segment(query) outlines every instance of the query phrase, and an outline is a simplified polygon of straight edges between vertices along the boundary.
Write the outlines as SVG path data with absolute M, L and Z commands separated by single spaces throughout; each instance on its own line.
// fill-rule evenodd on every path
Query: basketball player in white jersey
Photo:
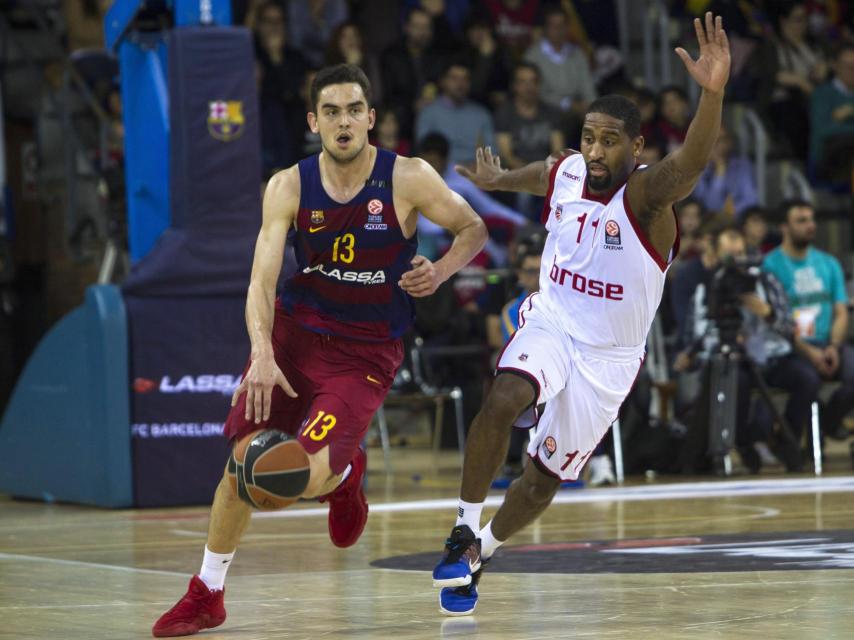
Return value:
M 519 329 L 500 355 L 493 386 L 470 430 L 463 469 L 457 522 L 446 543 L 446 554 L 433 572 L 434 586 L 442 587 L 439 609 L 450 616 L 471 614 L 477 601 L 477 585 L 484 565 L 502 542 L 537 518 L 551 502 L 561 481 L 574 479 L 613 422 L 638 373 L 644 357 L 646 337 L 662 295 L 666 271 L 678 249 L 678 231 L 672 205 L 689 195 L 707 164 L 720 127 L 723 94 L 730 67 L 729 45 L 720 19 L 707 12 L 704 23 L 694 20 L 701 55 L 695 62 L 682 47 L 675 50 L 703 91 L 683 146 L 649 168 L 636 165 L 644 144 L 637 107 L 622 96 L 604 96 L 590 105 L 582 128 L 581 149 L 512 171 L 503 170 L 489 149 L 478 150 L 476 170 L 457 169 L 482 189 L 526 192 L 546 196 L 543 217 L 549 233 L 543 254 L 539 290 L 520 305 Z M 522 476 L 511 485 L 496 516 L 480 531 L 480 514 L 491 482 L 506 456 L 512 424 L 525 409 L 546 403 L 527 451 L 531 459 Z

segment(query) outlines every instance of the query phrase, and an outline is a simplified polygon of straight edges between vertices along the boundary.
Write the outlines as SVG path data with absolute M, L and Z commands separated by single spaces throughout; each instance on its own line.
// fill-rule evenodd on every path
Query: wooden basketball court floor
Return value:
M 449 619 L 439 613 L 429 571 L 453 522 L 459 470 L 457 455 L 395 450 L 393 474 L 384 473 L 380 451 L 372 450 L 368 494 L 373 509 L 363 539 L 350 550 L 338 550 L 327 540 L 325 506 L 309 502 L 281 512 L 255 516 L 228 576 L 225 600 L 229 616 L 223 627 L 201 633 L 200 638 L 250 640 L 296 639 L 449 638 L 518 639 L 530 638 L 685 639 L 702 638 L 835 639 L 854 638 L 854 480 L 848 465 L 823 478 L 766 475 L 686 484 L 680 479 L 617 488 L 564 490 L 542 519 L 502 548 L 481 582 L 481 600 L 473 617 Z M 189 576 L 199 570 L 207 522 L 206 507 L 149 510 L 109 510 L 18 501 L 0 496 L 0 639 L 114 639 L 149 638 L 151 624 L 184 592 Z

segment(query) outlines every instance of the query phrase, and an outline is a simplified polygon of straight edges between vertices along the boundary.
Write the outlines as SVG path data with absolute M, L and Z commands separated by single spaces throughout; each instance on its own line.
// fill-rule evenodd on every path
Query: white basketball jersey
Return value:
M 559 160 L 552 168 L 543 213 L 548 234 L 543 252 L 540 279 L 541 296 L 557 321 L 574 340 L 596 347 L 637 347 L 641 351 L 662 296 L 667 268 L 678 250 L 678 235 L 669 259 L 666 263 L 655 251 L 631 210 L 625 195 L 625 183 L 606 201 L 586 192 L 586 166 L 582 154 L 574 154 Z

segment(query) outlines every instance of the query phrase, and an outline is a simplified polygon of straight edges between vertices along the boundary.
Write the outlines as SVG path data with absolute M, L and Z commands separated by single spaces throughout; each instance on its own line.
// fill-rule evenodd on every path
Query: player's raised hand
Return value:
M 682 60 L 693 79 L 705 90 L 715 93 L 720 92 L 724 87 L 728 79 L 730 70 L 730 52 L 728 39 L 722 25 L 722 19 L 719 15 L 715 19 L 710 11 L 705 13 L 705 27 L 699 18 L 693 20 L 698 41 L 700 54 L 698 59 L 694 61 L 684 48 L 679 47 L 674 50 Z
M 508 170 L 501 167 L 499 155 L 492 155 L 491 147 L 478 147 L 476 151 L 476 161 L 474 173 L 468 167 L 461 165 L 455 165 L 455 170 L 464 177 L 470 180 L 479 188 L 485 190 L 492 190 L 497 188 L 497 177 Z
M 257 423 L 268 420 L 270 416 L 273 387 L 278 386 L 289 396 L 295 398 L 297 394 L 287 380 L 272 356 L 263 356 L 253 359 L 249 370 L 233 394 L 231 402 L 232 407 L 236 405 L 240 395 L 245 391 L 247 395 L 245 405 L 245 420 Z
M 425 297 L 435 292 L 443 281 L 441 275 L 432 262 L 424 256 L 416 255 L 411 262 L 413 269 L 404 273 L 401 278 L 398 284 L 404 291 L 414 297 Z

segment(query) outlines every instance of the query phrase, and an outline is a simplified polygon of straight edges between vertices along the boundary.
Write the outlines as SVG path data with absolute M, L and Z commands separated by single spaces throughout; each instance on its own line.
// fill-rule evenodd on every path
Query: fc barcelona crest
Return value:
M 212 137 L 221 141 L 231 141 L 241 136 L 243 132 L 245 122 L 242 110 L 243 105 L 242 101 L 231 101 L 218 100 L 209 102 L 208 130 Z
M 323 210 L 312 210 L 311 213 L 310 220 L 312 224 L 322 224 L 324 221 L 324 214 Z

